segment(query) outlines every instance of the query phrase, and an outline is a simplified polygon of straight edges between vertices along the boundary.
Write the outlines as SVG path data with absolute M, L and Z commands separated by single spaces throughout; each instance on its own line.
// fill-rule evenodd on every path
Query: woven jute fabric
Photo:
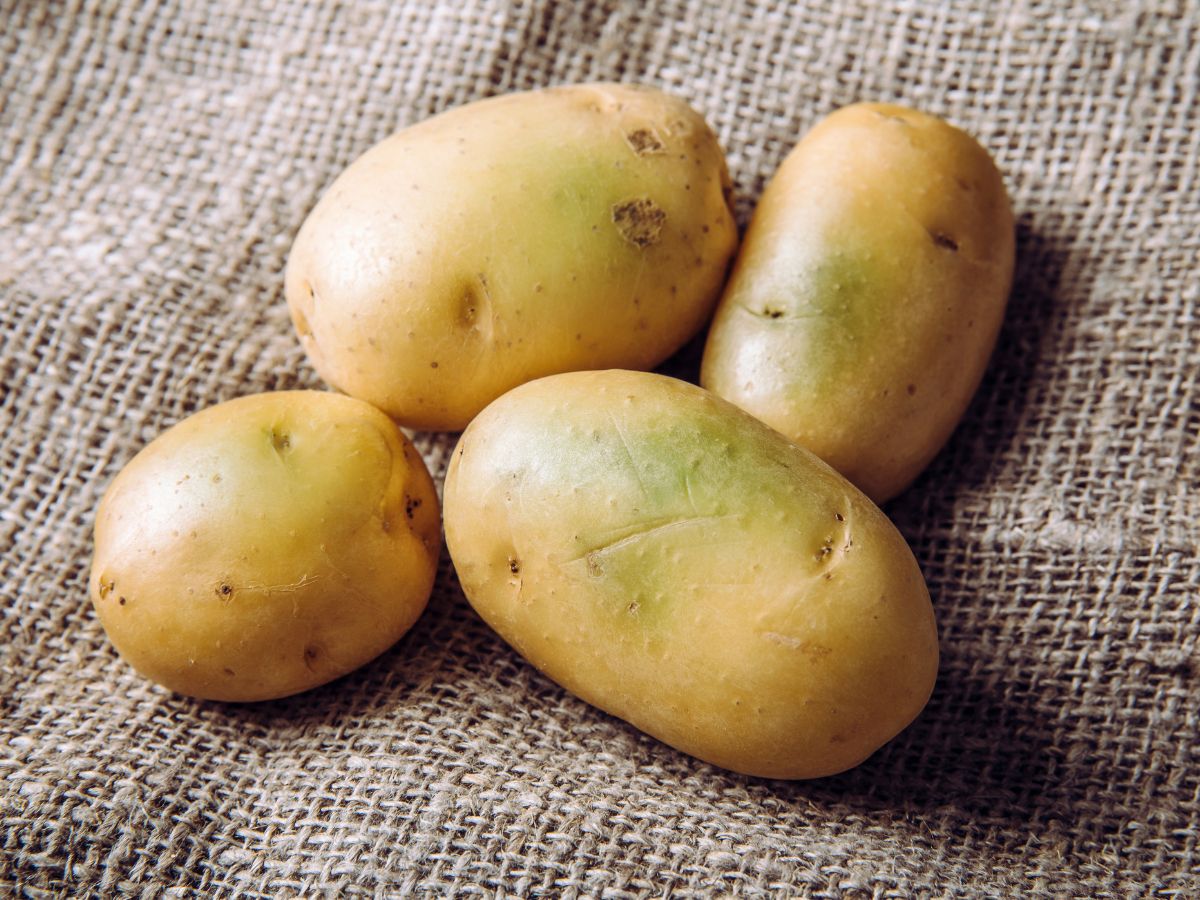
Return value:
M 1200 6 L 1196 0 L 1116 3 L 730 2 L 300 2 L 296 0 L 0 0 L 0 643 L 0 895 L 194 896 L 416 895 L 614 897 L 778 894 L 805 897 L 1200 897 L 1200 559 L 1200 179 Z M 1003 170 L 1018 219 L 1017 275 L 1002 333 L 983 385 L 951 442 L 911 490 L 886 506 L 924 569 L 940 624 L 943 666 L 930 704 L 914 725 L 855 771 L 796 784 L 736 776 L 680 754 L 563 692 L 506 646 L 469 608 L 445 556 L 427 614 L 391 652 L 341 681 L 287 700 L 245 706 L 187 700 L 145 681 L 115 655 L 86 599 L 93 512 L 119 467 L 165 427 L 212 403 L 263 390 L 323 386 L 298 347 L 281 294 L 290 241 L 323 189 L 354 157 L 394 130 L 456 105 L 510 90 L 588 80 L 644 81 L 684 97 L 708 117 L 728 154 L 742 227 L 777 163 L 821 116 L 858 99 L 896 100 L 943 116 L 977 136 Z M 455 435 L 417 434 L 417 443 L 440 482 Z M 670 371 L 695 378 L 696 345 Z

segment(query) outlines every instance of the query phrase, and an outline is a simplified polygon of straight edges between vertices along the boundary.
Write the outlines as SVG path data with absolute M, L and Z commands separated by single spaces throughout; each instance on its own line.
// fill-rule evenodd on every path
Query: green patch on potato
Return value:
M 959 420 L 979 382 L 1000 326 L 1013 272 L 1014 226 L 1002 180 L 986 151 L 964 133 L 931 116 L 894 106 L 858 103 L 828 117 L 787 157 L 761 199 L 709 331 L 700 382 L 821 456 L 878 502 L 902 491 L 939 450 Z
M 684 751 L 740 772 L 786 778 L 815 777 L 854 766 L 904 727 L 926 703 L 937 668 L 936 630 L 924 581 L 904 541 L 874 505 L 832 469 L 750 416 L 695 386 L 661 376 L 621 371 L 561 374 L 523 385 L 491 404 L 465 431 L 452 458 L 445 491 L 447 542 L 466 595 L 479 614 L 536 666 L 583 698 Z
M 135 456 L 109 487 L 97 511 L 90 597 L 105 629 L 120 654 L 145 676 L 179 693 L 219 700 L 262 700 L 296 693 L 341 676 L 379 654 L 403 635 L 422 612 L 432 587 L 440 541 L 438 502 L 431 478 L 415 448 L 386 416 L 359 400 L 321 392 L 280 392 L 245 397 L 206 409 L 170 428 Z
M 729 203 L 730 181 L 721 147 L 701 116 L 679 99 L 648 88 L 597 83 L 501 96 L 460 107 L 403 130 L 367 151 L 334 182 L 303 224 L 289 256 L 285 289 L 293 320 L 306 352 L 322 376 L 339 389 L 370 402 L 411 428 L 460 429 L 491 400 L 520 383 L 554 372 L 614 366 L 647 369 L 664 360 L 702 327 L 715 305 L 738 239 Z

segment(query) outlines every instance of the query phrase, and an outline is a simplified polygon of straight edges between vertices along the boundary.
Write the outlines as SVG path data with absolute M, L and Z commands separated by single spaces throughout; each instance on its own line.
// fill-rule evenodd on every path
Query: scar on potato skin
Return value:
M 637 156 L 643 156 L 661 153 L 665 150 L 664 145 L 651 128 L 638 128 L 625 134 L 627 142 Z
M 302 339 L 312 338 L 313 332 L 308 317 L 298 306 L 293 306 L 293 317 L 297 331 Z M 303 290 L 308 296 L 310 310 L 314 307 L 318 299 L 315 289 L 310 281 L 305 281 Z
M 953 252 L 957 252 L 959 248 L 958 242 L 951 236 L 941 231 L 934 229 L 927 229 L 933 243 L 939 247 Z
M 288 432 L 279 430 L 272 427 L 269 431 L 269 436 L 272 446 L 276 453 L 282 456 L 284 452 L 291 448 L 291 438 Z
M 822 657 L 831 653 L 833 648 L 810 642 L 788 635 L 772 631 L 762 632 L 763 637 L 770 642 L 817 657 Z
M 666 222 L 666 212 L 649 198 L 638 198 L 617 204 L 612 207 L 612 221 L 625 239 L 639 248 L 645 248 L 659 242 Z
M 312 672 L 315 668 L 315 664 L 320 654 L 320 648 L 315 645 L 309 645 L 304 648 L 303 654 L 305 666 Z

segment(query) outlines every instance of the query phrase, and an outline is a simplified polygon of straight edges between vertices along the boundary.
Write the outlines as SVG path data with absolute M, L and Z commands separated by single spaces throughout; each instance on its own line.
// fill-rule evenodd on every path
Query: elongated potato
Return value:
M 325 683 L 369 661 L 399 639 L 422 613 L 432 588 L 440 544 L 440 520 L 435 487 L 418 452 L 389 418 L 364 402 L 331 393 L 298 391 L 252 395 L 207 408 L 170 428 L 140 451 L 111 483 L 97 511 L 90 591 L 93 604 L 116 650 L 139 672 L 172 690 L 206 699 L 252 701 L 284 696 Z
M 701 116 L 680 100 L 649 88 L 597 83 L 496 97 L 452 110 L 397 133 L 365 153 L 336 180 L 304 223 L 293 246 L 286 273 L 286 297 L 305 350 L 321 375 L 339 389 L 375 404 L 406 426 L 459 430 L 488 402 L 519 383 L 554 372 L 611 366 L 650 368 L 681 347 L 710 317 L 736 246 L 736 228 L 728 204 L 730 184 L 722 150 Z
M 447 544 L 467 597 L 479 614 L 532 663 L 570 691 L 684 752 L 743 773 L 784 778 L 825 776 L 854 766 L 903 729 L 925 705 L 935 679 L 938 651 L 932 608 L 923 578 L 904 540 L 877 507 L 827 465 L 739 409 L 691 384 L 652 374 L 610 371 L 563 374 L 523 385 L 491 404 L 463 433 L 448 472 L 444 501 Z
M 1001 177 L 986 151 L 967 135 L 934 117 L 896 106 L 862 103 L 836 112 L 817 126 L 788 156 L 762 196 L 712 325 L 702 365 L 701 383 L 815 452 L 880 503 L 902 491 L 937 453 L 959 421 L 979 383 L 998 334 L 1011 284 L 1014 261 L 1014 223 Z

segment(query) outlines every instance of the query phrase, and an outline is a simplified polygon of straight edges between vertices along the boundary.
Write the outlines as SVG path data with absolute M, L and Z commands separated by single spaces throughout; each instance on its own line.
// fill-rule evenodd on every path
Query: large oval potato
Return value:
M 485 404 L 517 384 L 554 372 L 604 367 L 651 368 L 676 350 L 708 321 L 738 240 L 728 201 L 730 184 L 723 153 L 703 118 L 680 99 L 643 87 L 596 83 L 501 96 L 458 108 L 403 130 L 367 151 L 335 181 L 304 223 L 289 256 L 285 288 L 294 323 L 314 367 L 332 386 L 377 405 L 407 427 L 460 430 Z
M 147 677 L 179 693 L 209 699 L 247 701 L 281 697 L 325 683 L 369 661 L 398 640 L 421 614 L 432 588 L 440 543 L 440 518 L 434 485 L 419 454 L 387 416 L 362 401 L 330 393 L 297 391 L 248 396 L 208 408 L 173 426 L 141 450 L 114 479 L 98 507 L 89 594 L 106 631 L 122 657 Z
M 490 405 L 464 432 L 452 458 L 444 491 L 446 542 L 467 597 L 482 617 L 532 663 L 571 692 L 683 751 L 738 772 L 781 778 L 818 777 L 853 767 L 905 727 L 924 706 L 934 683 L 938 659 L 936 628 L 925 582 L 904 540 L 879 509 L 834 470 L 752 417 L 698 387 L 659 375 L 610 371 L 554 375 L 519 387 Z
M 976 390 L 997 337 L 1011 284 L 1014 261 L 1014 225 L 1002 178 L 985 150 L 968 135 L 929 115 L 894 106 L 859 103 L 826 117 L 787 157 L 761 198 L 713 322 L 703 358 L 701 383 L 819 455 L 880 503 L 910 484 L 946 441 Z

